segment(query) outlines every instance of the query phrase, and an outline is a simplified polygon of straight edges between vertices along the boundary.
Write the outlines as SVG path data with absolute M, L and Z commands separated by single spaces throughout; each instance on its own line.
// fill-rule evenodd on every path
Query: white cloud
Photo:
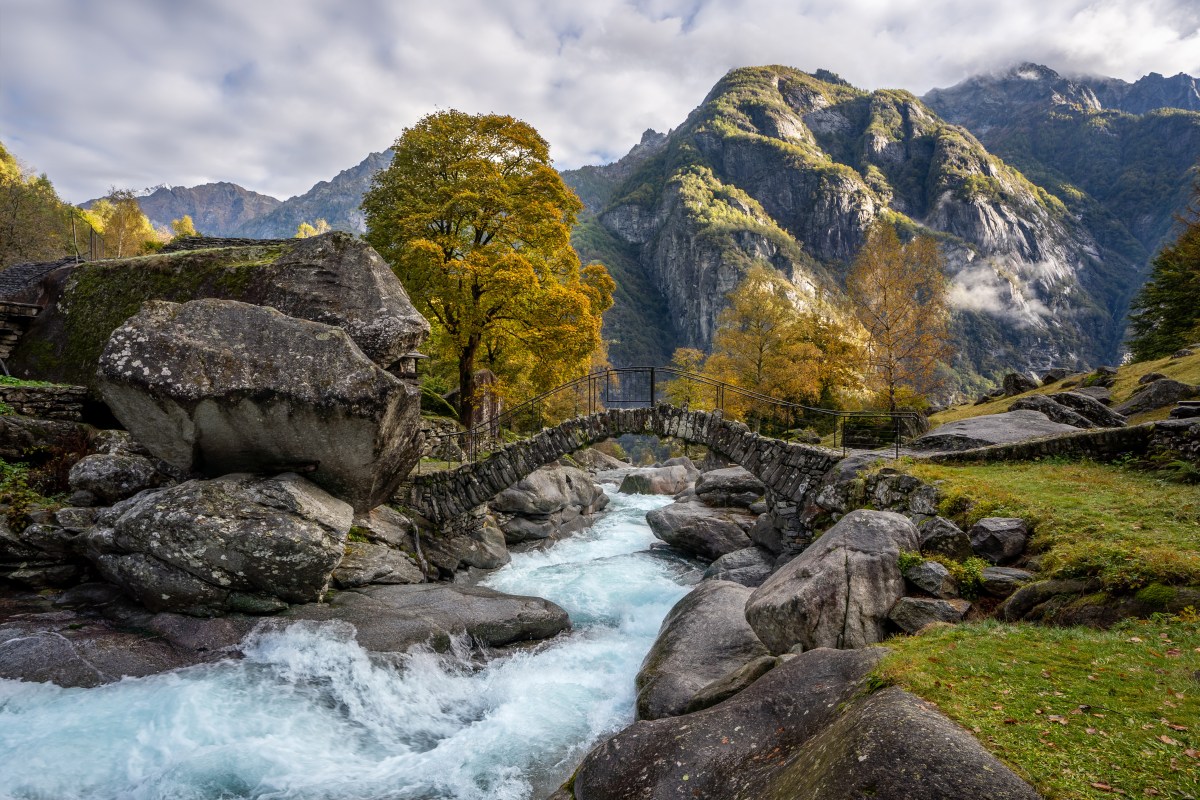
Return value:
M 1200 12 L 1191 0 L 1063 0 L 1017 0 L 996 4 L 941 0 L 813 0 L 784 4 L 768 0 L 595 0 L 569 4 L 550 0 L 444 0 L 440 2 L 293 0 L 105 0 L 0 0 L 0 141 L 52 179 L 67 198 L 78 201 L 103 193 L 110 185 L 138 187 L 165 182 L 182 185 L 224 179 L 285 198 L 389 145 L 405 126 L 438 107 L 509 113 L 533 123 L 549 141 L 560 167 L 613 160 L 635 143 L 647 126 L 663 130 L 678 124 L 728 68 L 779 62 L 810 71 L 824 67 L 865 88 L 900 87 L 919 93 L 1027 59 L 1047 64 L 1061 72 L 1105 74 L 1132 80 L 1150 71 L 1200 73 Z

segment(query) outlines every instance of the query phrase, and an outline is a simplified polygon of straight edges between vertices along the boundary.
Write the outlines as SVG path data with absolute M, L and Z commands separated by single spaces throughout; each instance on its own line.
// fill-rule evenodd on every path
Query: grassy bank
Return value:
M 1157 372 L 1178 381 L 1195 385 L 1200 384 L 1200 353 L 1175 360 L 1167 358 L 1130 364 L 1120 367 L 1114 383 L 1110 388 L 1113 405 L 1117 405 L 1129 399 L 1138 387 L 1138 380 L 1146 374 Z M 930 422 L 933 427 L 957 420 L 1005 412 L 1018 398 L 1038 394 L 1049 394 L 1070 390 L 1063 385 L 1071 382 L 1078 385 L 1088 377 L 1088 373 L 1081 373 L 1047 386 L 1038 388 L 1024 394 L 1002 398 L 978 405 L 968 404 L 956 406 L 930 417 Z M 1135 423 L 1164 419 L 1168 416 L 1169 408 L 1136 415 L 1129 420 Z
M 877 683 L 900 686 L 936 704 L 943 712 L 973 732 L 983 745 L 1016 769 L 1047 798 L 1200 797 L 1200 681 L 1200 626 L 1195 616 L 1125 623 L 1107 631 L 989 622 L 937 628 L 919 636 L 894 638 L 886 643 L 894 651 L 877 668 Z
M 1035 462 L 950 466 L 918 463 L 905 466 L 910 473 L 929 483 L 938 482 L 944 496 L 941 512 L 965 527 L 985 516 L 1011 516 L 1024 518 L 1032 527 L 1031 551 L 1042 555 L 1042 572 L 1052 577 L 1097 576 L 1112 591 L 1131 591 L 1156 583 L 1169 585 L 1200 584 L 1200 487 L 1163 480 L 1154 474 L 1114 465 L 1052 459 Z

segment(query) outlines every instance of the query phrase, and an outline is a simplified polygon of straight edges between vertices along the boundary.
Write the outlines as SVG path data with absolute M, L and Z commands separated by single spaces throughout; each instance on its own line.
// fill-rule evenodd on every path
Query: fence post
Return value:
M 650 367 L 650 407 L 652 408 L 656 407 L 656 371 L 654 367 Z

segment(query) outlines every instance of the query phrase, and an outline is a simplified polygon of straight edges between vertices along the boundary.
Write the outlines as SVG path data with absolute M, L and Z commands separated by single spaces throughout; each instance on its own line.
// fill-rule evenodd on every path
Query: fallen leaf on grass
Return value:
M 1182 746 L 1182 743 L 1168 736 L 1164 735 L 1161 735 L 1156 738 L 1163 743 L 1172 746 Z
M 1065 726 L 1069 723 L 1065 716 L 1057 715 L 1048 715 L 1048 720 L 1059 724 Z

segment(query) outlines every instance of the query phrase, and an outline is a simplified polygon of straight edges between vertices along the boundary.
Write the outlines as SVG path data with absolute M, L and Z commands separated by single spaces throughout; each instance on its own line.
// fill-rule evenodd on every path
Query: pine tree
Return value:
M 1152 262 L 1151 276 L 1131 305 L 1131 324 L 1133 335 L 1129 343 L 1133 361 L 1141 361 L 1165 357 L 1190 344 L 1200 342 L 1200 180 L 1195 185 L 1191 204 L 1179 221 L 1185 226 L 1177 240 L 1161 250 Z

